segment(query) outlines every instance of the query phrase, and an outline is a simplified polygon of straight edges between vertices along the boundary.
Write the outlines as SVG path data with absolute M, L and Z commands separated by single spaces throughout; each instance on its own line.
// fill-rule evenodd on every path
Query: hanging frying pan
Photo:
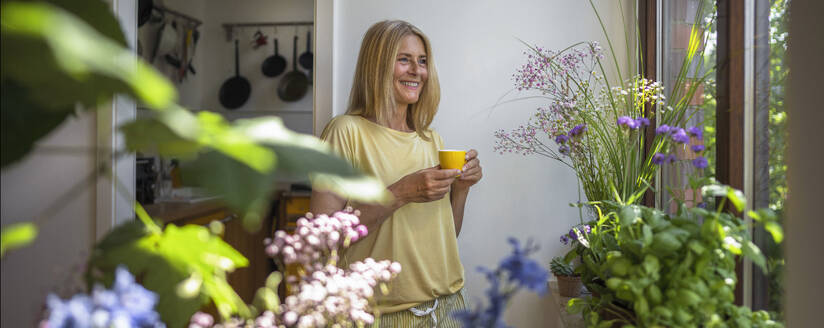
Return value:
M 278 96 L 283 100 L 289 102 L 296 101 L 302 98 L 306 94 L 308 86 L 308 80 L 305 74 L 297 69 L 297 54 L 296 56 L 297 48 L 297 43 L 298 37 L 295 35 L 293 43 L 293 70 L 285 75 L 281 80 L 278 87 Z
M 266 58 L 261 67 L 262 72 L 265 76 L 270 77 L 275 77 L 281 74 L 285 71 L 286 66 L 286 62 L 285 58 L 278 54 L 278 42 L 277 38 L 274 38 L 274 54 Z
M 307 32 L 307 49 L 299 58 L 299 62 L 302 67 L 308 70 L 312 70 L 313 66 L 313 55 L 311 51 L 311 32 Z
M 152 14 L 153 8 L 153 0 L 138 0 L 138 27 L 140 27 L 150 20 Z
M 249 81 L 239 74 L 239 66 L 238 41 L 235 39 L 235 61 L 236 75 L 225 81 L 222 85 L 219 92 L 219 98 L 222 105 L 228 109 L 236 109 L 242 106 L 248 99 L 250 95 L 251 89 Z

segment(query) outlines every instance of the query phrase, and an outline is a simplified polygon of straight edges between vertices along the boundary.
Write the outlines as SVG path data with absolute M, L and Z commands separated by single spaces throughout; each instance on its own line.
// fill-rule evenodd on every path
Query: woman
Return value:
M 333 119 L 325 128 L 321 138 L 357 168 L 382 180 L 395 199 L 389 205 L 353 204 L 330 192 L 313 191 L 310 208 L 315 213 L 333 213 L 350 205 L 361 212 L 360 221 L 369 228 L 369 235 L 355 243 L 342 255 L 341 266 L 369 257 L 379 260 L 390 259 L 401 263 L 403 272 L 392 282 L 388 295 L 377 295 L 378 310 L 382 313 L 381 327 L 415 327 L 420 326 L 459 327 L 448 313 L 466 307 L 462 293 L 464 274 L 457 250 L 457 238 L 462 226 L 465 204 L 470 187 L 482 178 L 482 170 L 475 150 L 467 151 L 467 163 L 462 170 L 443 170 L 438 165 L 438 150 L 443 148 L 443 139 L 429 127 L 437 111 L 440 95 L 440 89 L 429 40 L 418 28 L 404 21 L 383 21 L 373 25 L 364 36 L 358 59 L 347 113 Z

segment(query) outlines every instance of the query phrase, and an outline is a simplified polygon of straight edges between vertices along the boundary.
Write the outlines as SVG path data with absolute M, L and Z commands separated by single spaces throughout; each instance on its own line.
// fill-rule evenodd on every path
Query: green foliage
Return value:
M 17 2 L 10 1 L 2 3 L 2 34 L 3 42 L 0 75 L 2 82 L 2 167 L 14 163 L 30 151 L 35 141 L 43 137 L 74 113 L 78 104 L 83 108 L 93 108 L 110 99 L 116 92 L 130 95 L 152 107 L 160 108 L 168 106 L 176 99 L 174 87 L 146 63 L 139 61 L 124 44 L 122 33 L 106 5 L 97 1 L 87 1 L 72 3 L 65 1 L 58 2 L 89 18 L 93 25 L 89 25 L 69 12 L 47 3 Z M 105 35 L 118 36 L 114 40 Z
M 0 236 L 0 258 L 5 255 L 6 251 L 17 248 L 24 247 L 32 242 L 36 237 L 38 233 L 38 228 L 33 222 L 22 222 L 20 223 L 15 223 L 3 228 L 2 233 Z
M 748 228 L 744 221 L 726 212 L 681 206 L 677 214 L 669 215 L 658 210 L 641 206 L 613 203 L 615 210 L 600 216 L 591 234 L 587 235 L 589 247 L 577 250 L 582 259 L 582 266 L 578 269 L 586 286 L 600 294 L 596 297 L 584 298 L 569 304 L 569 310 L 581 311 L 595 326 L 606 320 L 605 313 L 610 313 L 616 322 L 642 327 L 665 326 L 702 326 L 773 327 L 782 326 L 763 311 L 753 312 L 747 308 L 734 305 L 734 290 L 736 282 L 735 265 L 738 256 L 747 257 L 763 269 L 767 270 L 766 259 L 759 249 L 750 239 Z M 725 201 L 740 205 L 745 202 L 739 191 L 726 186 L 713 186 L 704 187 L 704 197 L 723 196 L 720 209 Z M 766 210 L 749 213 L 758 223 L 772 225 L 776 241 L 780 241 L 782 234 L 775 216 Z
M 323 176 L 325 185 L 315 183 L 314 187 L 320 189 L 330 189 L 353 199 L 364 201 L 382 201 L 388 198 L 382 183 L 355 170 L 348 162 L 332 154 L 328 147 L 314 137 L 301 135 L 288 130 L 279 118 L 273 117 L 240 120 L 230 123 L 215 113 L 201 112 L 196 115 L 178 107 L 173 107 L 157 112 L 153 117 L 132 122 L 122 126 L 130 150 L 157 152 L 165 156 L 183 158 L 182 171 L 187 184 L 199 186 L 223 197 L 223 201 L 235 211 L 241 213 L 245 226 L 251 230 L 257 229 L 266 210 L 277 176 L 300 177 L 310 174 Z M 341 184 L 347 188 L 335 188 Z
M 552 259 L 550 265 L 550 269 L 553 274 L 557 276 L 574 276 L 574 269 L 572 265 L 568 262 L 566 262 L 562 257 L 556 257 Z
M 53 0 L 36 2 L 2 1 L 2 53 L 0 75 L 2 88 L 2 168 L 16 162 L 29 153 L 37 141 L 47 135 L 77 111 L 102 109 L 117 94 L 125 95 L 153 110 L 151 117 L 121 125 L 127 147 L 133 151 L 150 151 L 183 159 L 186 181 L 222 196 L 227 205 L 241 215 L 247 228 L 256 228 L 268 202 L 276 176 L 315 176 L 317 189 L 330 189 L 345 197 L 366 202 L 387 201 L 387 192 L 379 180 L 365 175 L 335 155 L 316 138 L 291 132 L 276 117 L 228 122 L 213 112 L 194 114 L 175 104 L 177 96 L 172 84 L 126 47 L 125 39 L 107 3 L 96 0 Z M 95 246 L 87 271 L 88 284 L 98 281 L 110 283 L 116 266 L 124 263 L 143 285 L 159 295 L 157 310 L 169 327 L 184 327 L 192 314 L 204 304 L 214 303 L 221 315 L 248 317 L 254 314 L 226 282 L 226 273 L 248 264 L 247 259 L 203 226 L 161 227 L 154 223 L 138 204 L 138 220 L 117 227 Z M 3 227 L 2 252 L 32 241 L 36 235 L 35 225 Z M 277 284 L 259 293 L 261 305 L 271 305 Z
M 245 316 L 251 316 L 249 309 L 226 281 L 226 274 L 239 267 L 248 266 L 248 260 L 217 236 L 211 234 L 208 228 L 196 225 L 188 225 L 181 227 L 168 225 L 163 229 L 151 222 L 145 212 L 141 212 L 143 221 L 135 221 L 118 226 L 95 246 L 88 265 L 87 278 L 89 286 L 99 281 L 109 286 L 114 278 L 113 271 L 120 264 L 126 265 L 144 287 L 157 293 L 159 298 L 156 309 L 165 323 L 171 327 L 184 327 L 193 313 L 211 300 L 224 318 L 234 314 Z

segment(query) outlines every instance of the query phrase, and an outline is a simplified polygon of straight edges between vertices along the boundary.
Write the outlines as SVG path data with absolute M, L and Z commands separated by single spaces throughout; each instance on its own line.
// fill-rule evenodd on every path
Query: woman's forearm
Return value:
M 462 225 L 464 215 L 464 211 L 469 189 L 453 189 L 450 195 L 450 200 L 452 209 L 454 224 L 455 225 L 456 237 L 458 237 L 460 233 Z
M 402 196 L 402 192 L 399 189 L 397 184 L 392 184 L 387 189 L 393 196 L 393 200 L 388 204 L 379 204 L 351 203 L 352 207 L 360 212 L 360 217 L 361 224 L 365 224 L 370 231 L 376 230 L 380 225 L 398 209 L 409 202 Z

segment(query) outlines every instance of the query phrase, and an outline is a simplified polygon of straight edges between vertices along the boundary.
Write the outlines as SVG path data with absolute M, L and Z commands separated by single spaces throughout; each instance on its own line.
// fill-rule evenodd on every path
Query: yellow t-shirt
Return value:
M 399 262 L 402 266 L 402 272 L 391 282 L 388 296 L 376 292 L 379 311 L 389 313 L 404 310 L 440 296 L 454 294 L 464 286 L 464 271 L 459 257 L 454 223 L 449 194 L 440 200 L 426 203 L 410 203 L 398 209 L 375 231 L 370 231 L 365 238 L 354 243 L 342 254 L 340 267 L 346 268 L 351 263 L 371 257 L 377 260 L 387 259 Z M 408 174 L 439 164 L 438 150 L 443 148 L 443 139 L 431 129 L 431 141 L 425 141 L 414 132 L 402 132 L 379 125 L 357 115 L 342 115 L 333 119 L 324 129 L 321 138 L 329 144 L 335 152 L 351 162 L 353 166 L 380 179 L 386 185 L 390 185 Z

